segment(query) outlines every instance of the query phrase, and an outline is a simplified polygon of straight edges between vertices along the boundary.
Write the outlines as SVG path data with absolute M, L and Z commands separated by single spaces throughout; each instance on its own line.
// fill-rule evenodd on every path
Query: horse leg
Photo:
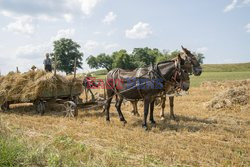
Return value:
M 174 114 L 174 96 L 170 96 L 172 97 L 169 97 L 170 109 L 170 119 L 176 120 L 176 118 Z
M 109 112 L 110 106 L 112 99 L 112 98 L 114 94 L 114 92 L 111 92 L 107 91 L 108 97 L 108 99 L 107 99 L 104 111 L 106 110 L 106 121 L 110 122 L 108 121 L 110 121 L 110 116 Z
M 153 113 L 154 109 L 154 104 L 155 100 L 153 100 L 150 104 L 150 120 L 151 124 L 156 124 L 156 122 L 155 122 Z
M 160 114 L 161 120 L 164 120 L 165 118 L 164 113 L 166 100 L 166 96 L 161 96 L 161 116 Z
M 145 130 L 148 130 L 147 122 L 147 118 L 148 114 L 149 106 L 150 101 L 149 98 L 145 98 L 144 101 L 144 118 L 142 126 Z
M 118 113 L 119 115 L 120 121 L 124 122 L 124 126 L 127 122 L 124 117 L 121 111 L 121 106 L 123 99 L 124 98 L 118 98 L 120 99 L 116 101 L 116 106 L 115 104 Z
M 133 109 L 131 112 L 133 116 L 134 115 L 139 116 L 138 109 L 137 107 L 138 101 L 131 101 L 131 102 Z

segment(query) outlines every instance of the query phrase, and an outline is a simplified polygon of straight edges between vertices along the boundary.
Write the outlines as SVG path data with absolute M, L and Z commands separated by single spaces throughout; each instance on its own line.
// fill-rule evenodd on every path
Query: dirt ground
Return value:
M 1 126 L 6 128 L 13 134 L 19 135 L 32 145 L 49 145 L 49 143 L 59 136 L 67 136 L 79 143 L 83 143 L 93 151 L 94 160 L 98 161 L 103 166 L 250 166 L 250 102 L 245 106 L 235 105 L 227 108 L 216 110 L 209 110 L 203 105 L 207 102 L 212 99 L 215 94 L 219 92 L 235 85 L 231 83 L 225 83 L 224 85 L 208 84 L 204 84 L 200 87 L 190 89 L 189 95 L 175 98 L 175 111 L 178 121 L 169 120 L 169 110 L 167 102 L 165 121 L 160 119 L 160 107 L 157 106 L 155 112 L 155 119 L 157 123 L 155 127 L 150 127 L 150 130 L 146 132 L 141 127 L 142 121 L 142 117 L 131 116 L 130 112 L 132 109 L 130 103 L 122 104 L 122 110 L 128 123 L 124 126 L 119 120 L 114 105 L 111 106 L 111 123 L 106 123 L 102 109 L 80 110 L 78 118 L 64 118 L 61 112 L 48 112 L 43 116 L 36 115 L 32 107 L 18 107 L 7 113 L 0 112 L 0 122 Z M 142 114 L 143 105 L 139 104 L 139 112 Z M 243 86 L 250 87 L 248 83 Z M 92 162 L 90 166 L 95 166 Z M 59 153 L 61 148 L 58 148 Z

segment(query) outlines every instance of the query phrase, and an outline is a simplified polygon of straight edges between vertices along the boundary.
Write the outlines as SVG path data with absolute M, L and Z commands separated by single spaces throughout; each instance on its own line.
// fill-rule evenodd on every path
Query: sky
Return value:
M 144 47 L 159 48 L 157 49 L 172 51 L 181 49 L 181 45 L 192 51 L 204 53 L 205 59 L 204 63 L 209 64 L 237 63 L 246 62 L 250 62 L 250 0 L 155 0 L 44 0 L 0 0 L 0 70 L 1 74 L 5 74 L 16 69 L 17 66 L 21 72 L 29 70 L 33 64 L 42 69 L 42 63 L 46 53 L 53 51 L 53 41 L 63 37 L 72 39 L 81 45 L 81 50 L 84 54 L 84 62 L 83 69 L 77 72 L 90 70 L 85 60 L 90 55 L 97 55 L 101 53 L 110 53 L 122 49 L 132 52 L 133 48 Z

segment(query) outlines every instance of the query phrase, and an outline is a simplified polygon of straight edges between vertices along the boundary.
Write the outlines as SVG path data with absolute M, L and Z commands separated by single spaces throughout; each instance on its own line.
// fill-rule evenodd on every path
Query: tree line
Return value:
M 109 55 L 109 54 L 102 53 L 98 55 L 94 56 L 93 55 L 89 56 L 86 60 L 90 68 L 95 69 L 103 68 L 109 71 L 115 68 L 120 68 L 130 70 L 132 70 L 136 68 L 149 66 L 150 64 L 154 64 L 163 61 L 170 60 L 178 56 L 179 52 L 178 50 L 171 52 L 165 50 L 161 51 L 156 48 L 151 49 L 151 48 L 146 47 L 144 48 L 134 48 L 132 52 L 133 53 L 129 53 L 124 49 L 116 51 Z M 52 53 L 50 55 L 54 65 L 56 60 L 57 70 L 64 72 L 67 74 L 71 74 L 74 70 L 74 61 L 76 58 L 76 65 L 77 69 L 82 69 L 83 62 L 82 64 L 84 54 L 80 50 L 81 46 L 76 42 L 75 43 L 72 39 L 62 38 L 59 40 L 54 41 L 54 48 Z M 198 61 L 202 64 L 205 57 L 202 53 L 196 53 L 192 53 L 197 57 Z
M 86 59 L 88 64 L 90 68 L 94 68 L 96 69 L 100 68 L 104 68 L 108 71 L 112 70 L 114 68 L 120 68 L 130 70 L 137 68 L 150 66 L 148 65 L 153 64 L 163 61 L 170 60 L 178 56 L 180 52 L 179 50 L 174 50 L 176 51 L 170 52 L 165 50 L 161 52 L 160 50 L 156 48 L 152 49 L 147 47 L 144 48 L 134 48 L 132 53 L 130 54 L 125 50 L 124 49 L 117 51 L 114 52 L 110 55 L 103 53 L 100 54 L 96 56 L 91 55 Z M 193 53 L 197 58 L 200 63 L 203 64 L 204 56 L 202 53 L 198 53 L 194 52 Z

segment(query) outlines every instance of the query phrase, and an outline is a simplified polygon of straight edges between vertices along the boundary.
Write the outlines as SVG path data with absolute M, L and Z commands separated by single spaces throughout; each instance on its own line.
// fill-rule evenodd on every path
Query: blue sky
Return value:
M 125 0 L 121 1 L 115 0 L 43 0 L 39 1 L 31 0 L 0 0 L 0 66 L 1 74 L 13 70 L 18 66 L 21 71 L 28 71 L 32 65 L 42 68 L 42 61 L 46 52 L 51 52 L 53 48 L 53 41 L 62 37 L 71 38 L 79 43 L 85 59 L 91 54 L 96 55 L 103 52 L 108 53 L 121 49 L 125 49 L 130 52 L 136 47 L 148 47 L 157 48 L 172 51 L 178 49 L 182 45 L 193 51 L 203 52 L 206 58 L 204 63 L 227 63 L 250 62 L 250 0 L 191 0 L 187 1 L 183 0 Z M 83 71 L 90 70 L 85 62 Z

